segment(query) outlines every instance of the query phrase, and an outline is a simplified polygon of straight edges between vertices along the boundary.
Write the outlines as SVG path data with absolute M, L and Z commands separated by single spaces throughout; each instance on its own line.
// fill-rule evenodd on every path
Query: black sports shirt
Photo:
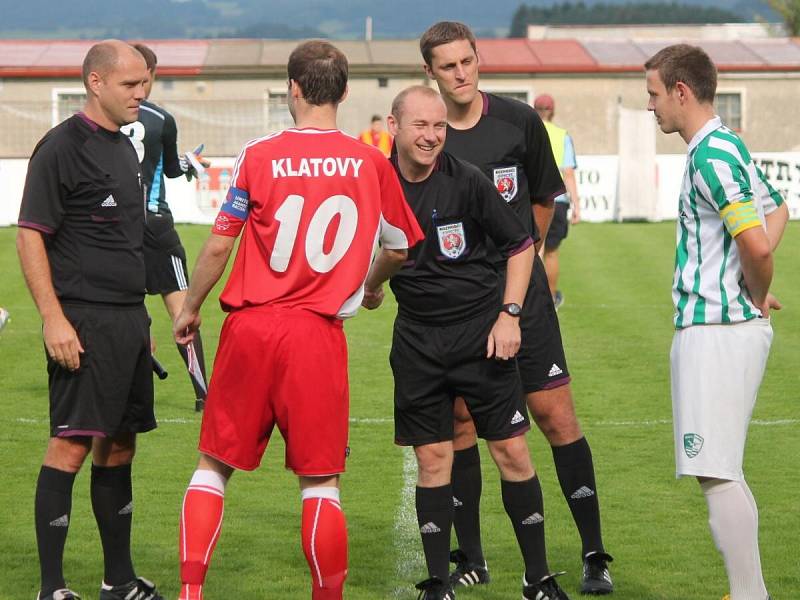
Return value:
M 487 236 L 506 259 L 532 245 L 530 236 L 514 213 L 498 194 L 490 181 L 474 166 L 442 151 L 432 174 L 425 181 L 412 183 L 404 180 L 398 167 L 396 155 L 391 161 L 397 171 L 407 201 L 425 234 L 425 239 L 409 250 L 408 262 L 389 281 L 398 302 L 398 316 L 420 322 L 435 324 L 448 324 L 463 321 L 499 307 L 498 287 L 500 279 L 497 271 L 488 258 Z
M 146 191 L 148 212 L 168 215 L 172 213 L 165 199 L 165 175 L 170 178 L 175 178 L 185 174 L 180 166 L 177 148 L 177 128 L 174 118 L 165 110 L 147 101 L 143 101 L 140 105 L 138 121 L 120 128 L 122 132 L 129 137 L 137 153 L 141 166 L 144 187 Z
M 540 239 L 539 232 L 533 220 L 531 204 L 547 202 L 566 192 L 559 168 L 554 159 L 547 132 L 540 118 L 533 108 L 519 101 L 482 92 L 483 112 L 477 124 L 470 129 L 460 130 L 448 125 L 445 146 L 446 151 L 477 166 L 495 185 L 499 193 L 513 208 L 535 241 Z M 504 257 L 492 250 L 490 259 L 496 263 L 505 263 Z
M 142 246 L 145 208 L 139 166 L 134 149 L 124 135 L 101 128 L 82 113 L 71 117 L 45 134 L 34 150 L 29 163 L 18 224 L 44 233 L 45 244 L 56 294 L 61 301 L 121 304 L 135 304 L 143 301 L 145 290 L 145 270 Z

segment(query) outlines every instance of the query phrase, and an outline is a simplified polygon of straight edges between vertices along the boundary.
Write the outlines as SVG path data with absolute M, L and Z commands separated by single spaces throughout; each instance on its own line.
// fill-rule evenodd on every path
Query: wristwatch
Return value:
M 508 304 L 503 304 L 501 308 L 501 312 L 504 312 L 514 317 L 520 317 L 522 308 L 519 304 L 515 303 L 506 303 Z

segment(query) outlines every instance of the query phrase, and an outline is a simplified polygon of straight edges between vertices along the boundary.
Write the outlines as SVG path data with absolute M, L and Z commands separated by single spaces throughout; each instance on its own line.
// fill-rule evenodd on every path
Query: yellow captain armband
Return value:
M 732 237 L 736 237 L 745 230 L 761 226 L 757 211 L 753 201 L 748 199 L 748 200 L 730 204 L 721 210 L 720 213 L 726 228 Z

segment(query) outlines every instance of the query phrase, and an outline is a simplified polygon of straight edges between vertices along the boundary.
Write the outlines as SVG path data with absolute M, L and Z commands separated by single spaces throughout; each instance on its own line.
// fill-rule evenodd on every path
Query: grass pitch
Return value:
M 704 500 L 694 480 L 674 480 L 668 354 L 672 334 L 670 288 L 674 247 L 674 223 L 655 224 L 582 224 L 573 228 L 562 249 L 562 288 L 567 302 L 559 313 L 579 417 L 593 450 L 607 548 L 615 557 L 612 570 L 619 600 L 718 600 L 727 590 L 723 564 L 709 536 Z M 343 501 L 349 524 L 351 569 L 345 596 L 352 599 L 415 598 L 413 583 L 425 577 L 413 506 L 414 466 L 408 452 L 393 445 L 392 384 L 388 358 L 394 306 L 390 299 L 380 311 L 361 314 L 347 324 L 351 375 L 351 455 L 343 482 Z M 0 491 L 0 600 L 33 599 L 39 584 L 32 509 L 35 482 L 48 435 L 47 391 L 39 319 L 20 274 L 14 246 L 15 228 L 0 229 L 0 304 L 10 309 L 12 320 L 0 336 L 0 458 L 3 473 Z M 800 353 L 800 276 L 794 261 L 800 254 L 800 223 L 791 223 L 779 252 L 773 289 L 786 307 L 774 315 L 775 340 L 748 442 L 745 471 L 760 508 L 762 562 L 768 587 L 776 600 L 796 598 L 800 579 L 797 558 L 800 425 L 797 408 Z M 258 472 L 236 474 L 228 487 L 225 522 L 207 582 L 206 598 L 308 599 L 309 578 L 299 541 L 299 494 L 294 476 L 283 469 L 283 443 L 276 435 Z M 134 471 L 134 557 L 138 573 L 157 582 L 166 597 L 178 596 L 177 532 L 181 499 L 195 464 L 199 420 L 193 411 L 192 389 L 170 337 L 170 325 L 160 299 L 148 300 L 160 360 L 170 372 L 168 380 L 156 382 L 158 430 L 141 436 Z M 459 600 L 519 598 L 522 564 L 500 497 L 498 475 L 484 448 L 483 526 L 485 550 L 493 578 L 491 586 L 459 592 Z M 580 543 L 555 475 L 550 451 L 538 431 L 528 437 L 545 493 L 550 568 L 569 571 L 560 581 L 572 598 L 579 597 Z M 65 565 L 69 585 L 86 598 L 96 597 L 102 574 L 101 548 L 89 501 L 87 468 L 76 479 Z M 214 354 L 223 317 L 213 292 L 203 311 L 203 334 L 209 363 Z M 209 228 L 183 225 L 179 230 L 192 264 Z

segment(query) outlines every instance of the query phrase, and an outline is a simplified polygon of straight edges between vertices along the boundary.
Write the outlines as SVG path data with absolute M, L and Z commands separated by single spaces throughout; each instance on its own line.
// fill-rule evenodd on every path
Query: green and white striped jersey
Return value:
M 752 227 L 764 226 L 765 216 L 779 207 L 784 201 L 753 161 L 745 145 L 735 132 L 722 125 L 720 117 L 714 117 L 694 136 L 689 145 L 687 161 L 680 195 L 674 280 L 672 293 L 676 311 L 674 322 L 677 329 L 700 324 L 719 324 L 743 322 L 761 315 L 760 310 L 754 305 L 744 281 L 734 236 Z

